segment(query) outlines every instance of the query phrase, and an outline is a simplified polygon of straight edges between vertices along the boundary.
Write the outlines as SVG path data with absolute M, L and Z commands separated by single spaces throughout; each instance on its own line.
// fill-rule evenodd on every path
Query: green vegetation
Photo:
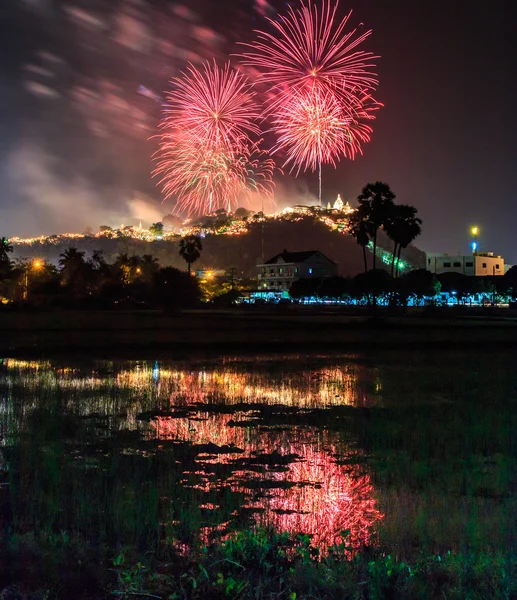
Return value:
M 0 489 L 0 587 L 6 597 L 99 598 L 116 597 L 291 599 L 513 599 L 517 593 L 517 564 L 514 521 L 516 506 L 517 442 L 515 438 L 517 385 L 512 352 L 474 352 L 394 352 L 351 357 L 240 361 L 146 362 L 91 361 L 30 363 L 7 361 L 0 368 L 0 409 L 4 415 Z M 261 497 L 304 497 L 312 490 L 314 503 L 324 482 L 310 480 L 304 470 L 294 478 L 306 445 L 331 452 L 319 454 L 316 464 L 328 456 L 327 477 L 353 472 L 357 481 L 366 473 L 383 517 L 369 544 L 356 545 L 351 530 L 341 531 L 341 539 L 324 546 L 305 530 L 280 530 L 262 521 L 261 515 L 283 524 L 283 513 L 253 509 Z M 315 534 L 328 531 L 327 510 L 317 513 L 321 523 Z M 312 394 L 318 402 L 304 404 Z M 199 389 L 207 395 L 200 404 Z

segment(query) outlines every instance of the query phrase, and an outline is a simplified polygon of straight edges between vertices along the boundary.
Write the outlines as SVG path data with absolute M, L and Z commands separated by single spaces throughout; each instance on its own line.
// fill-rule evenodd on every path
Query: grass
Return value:
M 517 574 L 515 529 L 517 468 L 516 414 L 517 383 L 513 353 L 467 353 L 447 350 L 442 353 L 373 352 L 367 357 L 259 362 L 166 363 L 164 371 L 215 373 L 218 380 L 253 385 L 260 396 L 269 385 L 281 398 L 282 386 L 310 386 L 324 378 L 325 364 L 345 364 L 355 394 L 368 396 L 363 405 L 289 407 L 257 397 L 255 403 L 208 397 L 199 405 L 191 389 L 171 401 L 169 381 L 146 379 L 145 363 L 91 362 L 50 362 L 48 366 L 5 367 L 0 373 L 4 472 L 0 487 L 0 587 L 13 598 L 141 598 L 330 599 L 517 599 Z M 325 551 L 304 532 L 277 532 L 260 524 L 252 512 L 241 509 L 256 495 L 283 492 L 280 484 L 270 488 L 259 478 L 292 469 L 297 440 L 333 446 L 337 462 L 350 462 L 370 474 L 378 505 L 385 516 L 371 546 L 348 547 L 348 536 Z M 148 431 L 156 415 L 166 412 L 172 423 L 188 425 L 189 439 L 160 439 Z M 211 423 L 218 443 L 206 443 L 199 436 L 203 423 Z M 234 439 L 257 451 L 245 454 L 227 444 Z M 309 378 L 289 376 L 289 369 L 307 370 Z M 279 445 L 266 451 L 259 442 L 269 438 Z M 245 479 L 244 487 L 230 484 L 237 476 Z M 122 372 L 131 373 L 126 386 L 120 378 Z M 207 527 L 214 527 L 214 535 L 204 536 Z M 326 382 L 325 391 L 338 384 Z M 210 512 L 201 507 L 218 505 Z

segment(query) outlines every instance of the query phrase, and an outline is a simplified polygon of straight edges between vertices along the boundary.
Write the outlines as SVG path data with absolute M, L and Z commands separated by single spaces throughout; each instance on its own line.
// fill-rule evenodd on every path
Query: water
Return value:
M 363 546 L 382 546 L 399 556 L 410 557 L 424 550 L 509 548 L 515 545 L 514 529 L 516 480 L 515 405 L 517 378 L 513 371 L 513 357 L 446 353 L 415 356 L 400 352 L 373 357 L 349 356 L 273 356 L 250 360 L 234 357 L 212 360 L 173 361 L 3 360 L 0 366 L 0 462 L 3 526 L 21 534 L 41 531 L 55 535 L 79 534 L 91 542 L 114 550 L 128 545 L 147 552 L 165 544 L 181 551 L 229 538 L 236 531 L 262 526 L 295 535 L 308 533 L 314 546 L 324 553 L 334 544 L 345 542 L 350 555 Z

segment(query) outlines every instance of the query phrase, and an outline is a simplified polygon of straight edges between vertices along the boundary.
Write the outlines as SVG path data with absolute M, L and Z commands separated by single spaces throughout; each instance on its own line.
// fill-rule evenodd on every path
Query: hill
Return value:
M 364 270 L 362 249 L 350 235 L 343 231 L 332 229 L 322 221 L 310 215 L 296 220 L 284 218 L 269 218 L 261 222 L 250 221 L 243 228 L 235 230 L 223 228 L 210 233 L 202 232 L 203 250 L 200 258 L 195 264 L 195 269 L 235 269 L 235 276 L 256 277 L 256 264 L 261 262 L 262 253 L 265 260 L 286 249 L 290 251 L 319 250 L 338 264 L 339 275 L 353 276 Z M 183 269 L 186 265 L 177 252 L 180 235 L 170 235 L 165 239 L 149 241 L 117 232 L 113 237 L 88 235 L 76 236 L 69 234 L 16 242 L 14 246 L 14 258 L 39 258 L 57 264 L 60 254 L 70 245 L 91 255 L 95 250 L 103 250 L 107 262 L 112 262 L 119 253 L 144 255 L 150 254 L 158 258 L 162 266 L 172 266 Z M 402 259 L 415 268 L 425 267 L 425 254 L 415 247 L 411 246 L 402 251 Z M 391 250 L 392 242 L 381 232 L 379 236 L 380 254 L 385 257 L 377 262 L 381 265 L 389 263 L 390 257 L 386 252 Z M 370 251 L 367 257 L 370 265 L 372 256 Z

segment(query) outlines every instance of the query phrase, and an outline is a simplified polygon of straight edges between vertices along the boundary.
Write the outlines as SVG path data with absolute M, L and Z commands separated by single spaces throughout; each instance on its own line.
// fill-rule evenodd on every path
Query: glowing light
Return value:
M 175 197 L 177 209 L 189 215 L 195 214 L 200 215 L 222 208 L 230 211 L 253 192 L 271 195 L 274 163 L 259 146 L 259 142 L 249 136 L 258 136 L 260 131 L 257 123 L 260 113 L 253 99 L 254 95 L 246 77 L 230 68 L 229 62 L 222 70 L 214 63 L 204 63 L 201 71 L 190 65 L 187 72 L 180 77 L 172 80 L 173 88 L 167 95 L 168 102 L 164 118 L 160 126 L 160 149 L 157 154 L 157 166 L 153 174 L 158 177 L 166 199 Z
M 255 42 L 243 45 L 251 49 L 242 56 L 244 64 L 259 68 L 259 80 L 265 82 L 270 90 L 268 109 L 272 111 L 288 101 L 292 93 L 299 93 L 315 83 L 321 91 L 334 94 L 345 108 L 355 106 L 357 94 L 371 92 L 377 87 L 378 81 L 373 70 L 375 55 L 357 48 L 371 35 L 371 29 L 359 35 L 356 29 L 345 31 L 352 12 L 339 22 L 337 15 L 338 1 L 332 6 L 330 0 L 324 0 L 317 6 L 310 0 L 305 0 L 299 9 L 288 8 L 287 14 L 274 19 L 267 18 L 273 33 L 258 31 L 258 38 Z
M 362 144 L 369 141 L 372 128 L 363 121 L 374 119 L 373 112 L 379 107 L 375 104 L 369 104 L 367 99 L 362 102 L 357 101 L 353 111 L 345 111 L 335 95 L 313 86 L 310 90 L 292 93 L 288 99 L 275 112 L 272 119 L 273 129 L 277 135 L 277 142 L 272 150 L 272 154 L 283 150 L 287 156 L 283 166 L 292 163 L 291 170 L 316 170 L 319 164 L 329 163 L 335 166 L 341 157 L 354 158 L 357 153 L 362 153 Z
M 475 227 L 472 227 L 471 231 L 472 235 L 477 236 L 479 232 L 479 228 L 477 226 L 473 226 Z
M 338 1 L 332 5 L 331 0 L 322 0 L 321 4 L 313 4 L 312 0 L 304 0 L 299 9 L 288 8 L 287 13 L 275 19 L 268 19 L 272 32 L 257 31 L 258 39 L 250 44 L 243 44 L 250 49 L 242 56 L 244 64 L 255 67 L 259 70 L 258 81 L 267 85 L 266 102 L 266 113 L 271 118 L 272 129 L 278 137 L 273 152 L 286 151 L 285 165 L 291 164 L 291 170 L 319 170 L 320 187 L 319 198 L 321 204 L 321 165 L 326 163 L 334 165 L 342 156 L 353 160 L 362 150 L 362 144 L 369 142 L 372 130 L 368 122 L 375 118 L 375 111 L 382 105 L 371 97 L 378 84 L 377 75 L 373 72 L 375 56 L 358 48 L 371 35 L 371 30 L 359 34 L 356 29 L 346 30 L 351 12 L 342 21 L 337 17 Z

